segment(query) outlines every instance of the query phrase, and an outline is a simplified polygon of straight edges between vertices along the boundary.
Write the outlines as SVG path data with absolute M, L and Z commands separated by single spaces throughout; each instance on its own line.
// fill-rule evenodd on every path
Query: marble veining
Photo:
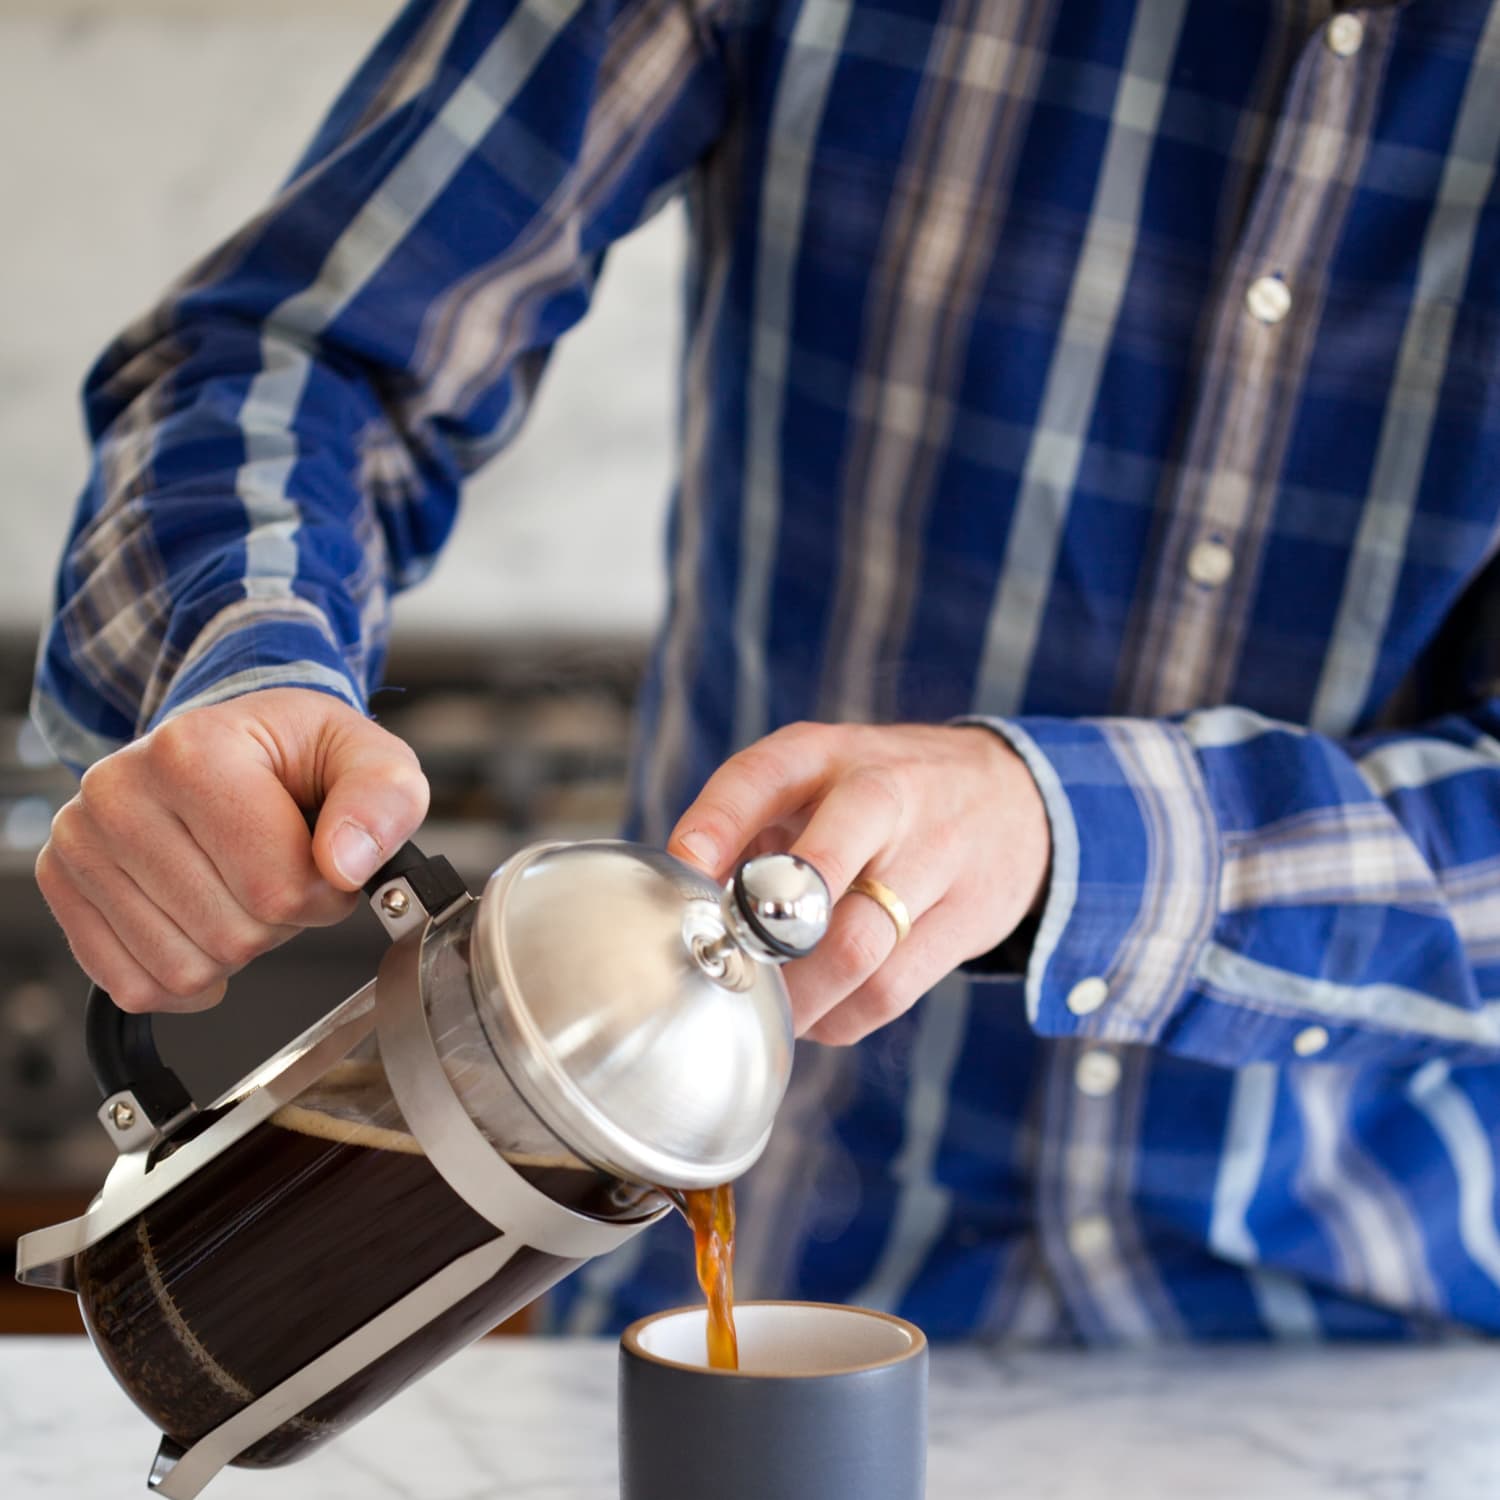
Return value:
M 1483 1345 L 1439 1348 L 1198 1349 L 1098 1354 L 936 1351 L 931 1365 L 929 1500 L 1354 1500 L 1490 1500 L 1500 1492 L 1500 1357 Z M 607 1341 L 486 1341 L 449 1362 L 324 1452 L 298 1465 L 270 1472 L 229 1471 L 206 1492 L 214 1500 L 608 1500 L 615 1498 L 615 1349 Z M 156 1439 L 83 1340 L 0 1340 L 0 1493 L 36 1500 L 107 1500 L 141 1492 Z

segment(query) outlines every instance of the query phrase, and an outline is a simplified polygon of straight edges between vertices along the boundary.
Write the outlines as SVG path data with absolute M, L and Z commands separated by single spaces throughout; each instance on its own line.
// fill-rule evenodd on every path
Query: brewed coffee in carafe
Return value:
M 439 1175 L 403 1124 L 370 1041 L 293 1104 L 284 1107 L 130 1222 L 76 1258 L 75 1275 L 86 1324 L 115 1375 L 157 1425 L 185 1449 L 436 1274 L 455 1258 L 501 1238 Z M 346 1428 L 424 1371 L 525 1306 L 580 1263 L 522 1245 L 480 1287 L 238 1457 L 240 1465 L 285 1463 Z M 605 1176 L 557 1145 L 549 1157 L 537 1150 L 508 1159 L 534 1185 L 564 1207 L 610 1221 L 639 1218 L 653 1208 L 653 1194 Z

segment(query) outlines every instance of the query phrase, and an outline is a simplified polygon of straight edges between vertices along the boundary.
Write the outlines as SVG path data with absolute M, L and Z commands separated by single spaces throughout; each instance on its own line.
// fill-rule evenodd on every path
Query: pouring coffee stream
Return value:
M 298 1459 L 590 1259 L 623 1243 L 694 1194 L 733 1182 L 761 1155 L 790 1073 L 793 1028 L 779 964 L 810 951 L 828 924 L 829 894 L 815 870 L 786 854 L 743 863 L 725 887 L 658 850 L 606 841 L 532 846 L 500 867 L 476 900 L 446 864 L 407 846 L 365 889 L 392 942 L 376 977 L 212 1105 L 199 1109 L 156 1053 L 148 1017 L 124 1015 L 99 991 L 88 1007 L 89 1054 L 105 1097 L 99 1116 L 120 1155 L 101 1192 L 84 1216 L 25 1236 L 17 1247 L 18 1278 L 77 1293 L 94 1343 L 127 1393 L 165 1434 L 148 1482 L 165 1500 L 191 1500 L 225 1464 L 262 1466 Z M 721 1238 L 708 1267 L 727 1274 L 732 1241 Z M 731 1285 L 725 1274 L 716 1304 L 727 1314 Z
M 738 1370 L 738 1344 L 734 1313 L 733 1270 L 734 1266 L 735 1204 L 733 1184 L 728 1183 L 709 1189 L 663 1190 L 664 1195 L 680 1212 L 693 1234 L 696 1276 L 705 1298 L 707 1355 L 710 1369 Z

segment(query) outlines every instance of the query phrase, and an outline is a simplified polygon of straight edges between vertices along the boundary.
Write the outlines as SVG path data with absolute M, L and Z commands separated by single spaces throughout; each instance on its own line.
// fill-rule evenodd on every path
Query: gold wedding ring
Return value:
M 862 875 L 851 882 L 849 890 L 867 897 L 880 906 L 895 926 L 898 944 L 909 935 L 911 928 L 911 918 L 904 902 L 890 887 L 867 875 Z

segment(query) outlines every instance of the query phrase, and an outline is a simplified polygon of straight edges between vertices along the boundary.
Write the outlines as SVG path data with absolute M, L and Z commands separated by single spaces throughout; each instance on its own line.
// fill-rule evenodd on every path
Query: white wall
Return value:
M 393 9 L 388 0 L 0 0 L 0 512 L 0 627 L 32 627 L 42 616 L 59 547 L 85 466 L 76 390 L 90 361 L 122 324 L 147 305 L 167 279 L 255 208 L 288 169 L 321 112 Z M 660 519 L 671 466 L 671 382 L 678 341 L 677 288 L 682 226 L 676 212 L 661 216 L 613 254 L 594 310 L 554 359 L 531 422 L 514 446 L 472 484 L 457 537 L 435 576 L 400 605 L 403 632 L 644 632 L 661 604 Z

